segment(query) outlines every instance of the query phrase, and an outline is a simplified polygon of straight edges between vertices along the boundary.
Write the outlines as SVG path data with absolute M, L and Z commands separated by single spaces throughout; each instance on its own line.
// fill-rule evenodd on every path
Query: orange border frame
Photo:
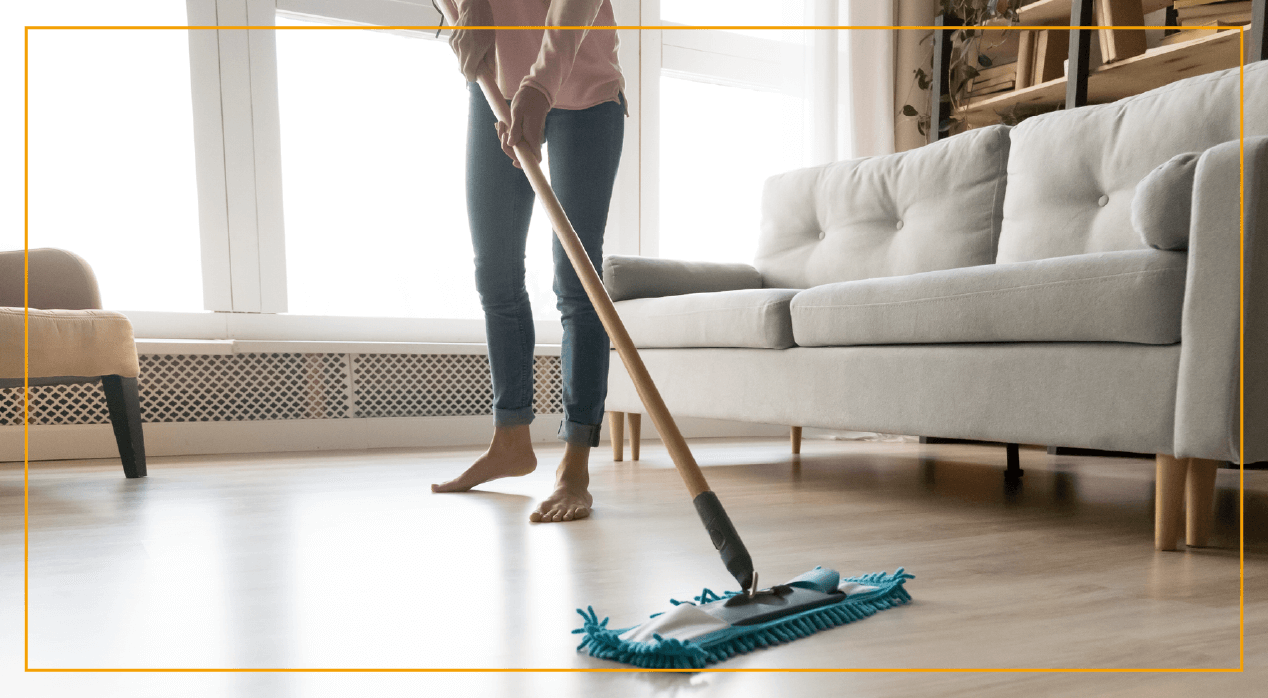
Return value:
M 317 25 L 308 27 L 244 26 L 187 26 L 183 25 L 121 26 L 24 26 L 24 367 L 23 386 L 24 632 L 24 673 L 467 673 L 627 673 L 631 672 L 806 673 L 1239 673 L 1245 671 L 1245 555 L 1244 524 L 1245 518 L 1244 463 L 1239 464 L 1239 666 L 1235 668 L 841 668 L 758 668 L 648 669 L 633 667 L 593 668 L 34 668 L 29 665 L 29 227 L 29 36 L 31 30 L 326 30 L 400 30 L 437 31 L 454 27 L 426 26 Z M 1245 106 L 1244 101 L 1245 27 L 1229 27 L 1216 30 L 1239 32 L 1239 271 L 1239 453 L 1245 452 L 1244 396 L 1245 268 Z M 948 27 L 926 26 L 712 25 L 621 25 L 599 29 L 672 31 L 677 30 L 751 30 L 755 29 L 812 30 L 940 30 Z M 1157 27 L 1117 26 L 1004 26 L 976 27 L 982 30 L 1050 30 L 1153 29 Z M 506 26 L 502 27 L 459 27 L 474 29 L 593 29 L 597 27 Z

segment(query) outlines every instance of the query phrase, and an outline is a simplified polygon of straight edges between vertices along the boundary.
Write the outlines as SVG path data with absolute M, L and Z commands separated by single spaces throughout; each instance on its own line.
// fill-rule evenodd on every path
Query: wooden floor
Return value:
M 634 625 L 675 598 L 734 587 L 702 529 L 663 447 L 647 443 L 640 462 L 613 463 L 607 447 L 595 449 L 593 518 L 568 524 L 528 524 L 528 514 L 549 487 L 559 447 L 539 449 L 542 466 L 532 476 L 488 484 L 480 494 L 432 495 L 428 485 L 457 473 L 477 454 L 474 450 L 416 450 L 152 459 L 146 480 L 124 480 L 117 460 L 35 464 L 30 475 L 29 665 L 43 668 L 178 667 L 223 668 L 613 668 L 576 650 L 577 607 L 592 605 L 616 626 Z M 1003 447 L 807 440 L 800 458 L 789 455 L 787 440 L 696 441 L 693 450 L 752 552 L 763 581 L 774 584 L 820 564 L 851 574 L 908 568 L 913 603 L 791 644 L 732 659 L 722 668 L 1027 668 L 1238 668 L 1238 472 L 1219 471 L 1214 548 L 1167 553 L 1153 551 L 1153 461 L 1048 455 L 1040 450 L 1022 450 L 1022 488 L 1005 487 Z M 894 673 L 78 674 L 22 673 L 23 487 L 21 464 L 0 464 L 0 694 L 8 696 L 258 696 L 435 695 L 777 696 L 834 690 L 850 696 L 1261 696 L 1268 669 L 1268 472 L 1246 473 L 1246 673 Z

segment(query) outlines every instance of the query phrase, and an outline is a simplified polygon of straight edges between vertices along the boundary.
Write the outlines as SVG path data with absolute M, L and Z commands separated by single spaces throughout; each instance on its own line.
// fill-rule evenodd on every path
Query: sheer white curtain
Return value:
M 840 55 L 844 65 L 841 73 L 848 98 L 848 108 L 842 113 L 843 131 L 850 134 L 848 154 L 839 144 L 838 149 L 842 157 L 859 157 L 894 153 L 894 78 L 895 30 L 852 30 L 845 33 L 845 46 Z M 840 0 L 850 26 L 891 26 L 895 24 L 894 0 Z
M 807 150 L 808 160 L 814 164 L 894 152 L 894 72 L 895 30 L 856 29 L 836 32 L 822 31 L 814 32 L 807 58 L 807 93 L 809 97 Z M 806 21 L 814 25 L 889 26 L 895 24 L 895 0 L 809 0 L 806 5 Z
M 659 72 L 655 92 L 644 95 L 656 110 L 655 136 L 645 129 L 644 168 L 640 168 L 648 189 L 656 188 L 656 219 L 643 219 L 643 235 L 653 235 L 656 243 L 643 245 L 645 252 L 671 258 L 750 262 L 756 250 L 764 179 L 784 171 L 846 159 L 894 152 L 894 30 L 759 30 L 668 30 L 647 53 L 656 57 L 648 69 Z M 895 0 L 799 0 L 777 3 L 754 0 L 651 0 L 663 22 L 684 25 L 738 25 L 893 26 Z

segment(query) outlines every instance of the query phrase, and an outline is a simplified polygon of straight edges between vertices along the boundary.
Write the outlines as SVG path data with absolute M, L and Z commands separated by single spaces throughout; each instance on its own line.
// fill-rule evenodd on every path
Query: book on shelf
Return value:
M 1005 75 L 1011 76 L 1015 74 L 1016 68 L 1016 63 L 1011 62 L 992 66 L 992 67 L 980 69 L 975 81 L 980 80 L 986 80 Z
M 1010 92 L 1014 90 L 1014 84 L 1011 80 L 995 87 L 987 88 L 979 91 L 975 90 L 970 93 L 970 98 L 975 99 L 992 96 L 1006 92 Z
M 1159 42 L 1159 46 L 1167 46 L 1184 43 L 1198 39 L 1205 38 L 1220 32 L 1214 25 L 1208 27 L 1186 29 L 1166 36 Z
M 1172 4 L 1173 8 L 1180 12 L 1186 9 L 1212 5 L 1227 4 L 1236 4 L 1223 0 L 1175 0 Z
M 1069 52 L 1069 32 L 1060 30 L 1043 30 L 1038 32 L 1034 42 L 1035 57 L 1032 64 L 1031 84 L 1036 85 L 1065 76 L 1064 62 Z
M 1009 63 L 981 71 L 978 76 L 974 78 L 970 91 L 970 98 L 976 98 L 1013 90 L 1016 85 L 1016 77 L 1017 63 Z
M 1249 14 L 1252 9 L 1252 0 L 1241 0 L 1239 1 L 1225 2 L 1177 9 L 1176 13 L 1179 21 L 1194 20 L 1202 18 L 1208 18 L 1217 19 L 1225 15 L 1238 14 Z
M 1016 84 L 1017 88 L 1021 89 L 1064 77 L 1065 72 L 1064 63 L 1069 51 L 1069 33 L 1064 30 L 1023 30 L 1020 36 L 1018 54 Z
M 1250 24 L 1252 20 L 1252 16 L 1250 11 L 1230 13 L 1226 15 L 1215 15 L 1190 19 L 1182 19 L 1178 20 L 1181 27 L 1213 26 L 1240 26 Z

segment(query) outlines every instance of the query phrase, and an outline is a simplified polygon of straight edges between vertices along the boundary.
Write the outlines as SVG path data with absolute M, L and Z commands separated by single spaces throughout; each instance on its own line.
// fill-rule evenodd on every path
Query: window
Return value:
M 413 32 L 357 31 L 278 31 L 277 48 L 289 310 L 293 314 L 437 318 L 483 318 L 474 279 L 473 255 L 466 210 L 464 177 L 468 92 L 448 44 Z M 527 283 L 537 318 L 558 317 L 551 288 L 550 229 L 543 210 L 535 211 L 527 252 Z M 305 25 L 305 20 L 278 16 L 278 26 Z
M 29 61 L 29 186 L 30 246 L 65 248 L 87 259 L 97 275 L 105 307 L 133 310 L 198 311 L 203 305 L 187 32 L 170 30 L 31 30 Z M 24 19 L 33 24 L 121 24 L 185 25 L 185 4 L 161 0 L 130 2 L 126 12 L 102 11 L 103 2 L 71 1 L 41 5 Z M 9 110 L 10 133 L 20 132 L 22 114 Z
M 253 337 L 428 337 L 430 341 L 470 341 L 482 315 L 475 290 L 463 179 L 467 92 L 445 41 L 425 33 L 366 29 L 355 31 L 204 32 L 99 30 L 33 33 L 31 52 L 31 243 L 68 247 L 95 265 L 108 306 L 139 312 L 149 336 L 240 335 L 248 313 Z M 756 249 L 762 182 L 773 174 L 824 160 L 836 135 L 835 46 L 822 31 L 730 30 L 650 32 L 623 37 L 622 58 L 633 113 L 609 223 L 608 253 L 641 251 L 668 257 L 750 261 Z M 437 19 L 428 2 L 288 0 L 140 0 L 125 4 L 66 0 L 56 3 L 22 3 L 27 23 L 298 25 L 353 23 L 363 26 L 430 25 Z M 754 0 L 661 0 L 664 20 L 684 24 L 794 24 L 837 11 L 833 0 L 772 3 Z M 527 284 L 543 342 L 555 317 L 550 225 L 540 209 L 533 217 L 527 248 Z M 619 22 L 639 17 L 635 0 L 614 0 Z M 188 314 L 204 308 L 235 313 L 210 320 Z
M 802 166 L 802 100 L 785 95 L 740 87 L 710 84 L 666 75 L 661 80 L 660 255 L 667 258 L 752 263 L 756 252 L 763 182 L 768 176 Z
M 763 182 L 769 176 L 805 165 L 805 103 L 803 87 L 805 32 L 786 30 L 677 30 L 664 32 L 659 97 L 659 253 L 661 257 L 717 261 L 752 262 L 756 252 Z M 802 23 L 801 3 L 663 0 L 661 17 L 670 23 L 694 25 L 769 25 Z

